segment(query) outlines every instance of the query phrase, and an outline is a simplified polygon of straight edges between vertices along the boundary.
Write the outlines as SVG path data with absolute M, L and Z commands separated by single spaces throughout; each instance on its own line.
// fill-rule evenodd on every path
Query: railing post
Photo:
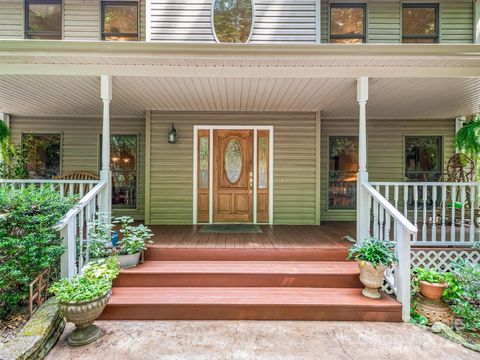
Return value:
M 101 75 L 101 96 L 103 103 L 102 142 L 102 159 L 101 180 L 106 182 L 106 186 L 102 192 L 100 207 L 101 212 L 108 214 L 111 214 L 111 195 L 112 181 L 111 179 L 112 175 L 110 167 L 110 103 L 112 99 L 112 79 L 110 75 Z
M 396 255 L 398 259 L 398 263 L 395 272 L 395 284 L 397 288 L 397 299 L 402 305 L 402 319 L 405 323 L 410 321 L 410 304 L 411 300 L 410 287 L 410 278 L 411 256 L 410 252 L 411 250 L 410 235 L 402 226 L 398 226 L 397 230 L 396 249 Z
M 67 225 L 62 228 L 60 232 L 65 250 L 61 257 L 61 277 L 64 278 L 66 277 L 70 279 L 76 274 L 76 252 L 75 223 L 76 217 L 74 217 L 68 221 Z

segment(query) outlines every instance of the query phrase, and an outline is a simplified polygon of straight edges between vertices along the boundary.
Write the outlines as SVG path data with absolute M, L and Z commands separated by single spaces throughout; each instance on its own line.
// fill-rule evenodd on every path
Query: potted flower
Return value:
M 386 269 L 394 265 L 397 261 L 392 248 L 394 248 L 394 243 L 389 241 L 383 241 L 373 238 L 369 238 L 358 244 L 358 242 L 350 247 L 349 252 L 348 259 L 356 259 L 360 272 L 360 280 L 365 287 L 362 291 L 363 296 L 374 299 L 379 299 L 381 296 L 378 289 L 382 287 L 384 280 L 384 276 Z
M 138 264 L 140 257 L 142 251 L 146 249 L 146 243 L 147 241 L 151 243 L 150 239 L 153 235 L 150 229 L 141 224 L 137 226 L 132 226 L 133 220 L 131 217 L 123 216 L 114 219 L 113 223 L 119 225 L 120 229 L 119 231 L 121 235 L 118 245 L 115 249 L 118 254 L 119 264 L 121 268 L 129 268 L 134 267 Z
M 436 300 L 440 300 L 443 296 L 445 290 L 448 286 L 448 282 L 445 274 L 432 270 L 424 268 L 418 267 L 414 271 L 415 280 L 418 282 L 420 291 L 423 296 L 429 299 Z
M 73 346 L 85 345 L 94 341 L 100 337 L 102 331 L 97 326 L 93 325 L 94 321 L 103 311 L 111 295 L 112 282 L 119 272 L 118 261 L 115 256 L 89 263 L 84 269 L 83 274 L 75 276 L 71 279 L 62 279 L 52 285 L 49 290 L 52 293 L 59 299 L 60 310 L 67 321 L 74 323 L 76 328 L 68 337 L 68 343 Z

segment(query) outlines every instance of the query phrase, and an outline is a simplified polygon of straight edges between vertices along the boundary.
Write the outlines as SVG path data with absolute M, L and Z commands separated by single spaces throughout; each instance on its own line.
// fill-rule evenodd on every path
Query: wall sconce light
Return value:
M 176 143 L 177 135 L 177 131 L 174 126 L 174 124 L 172 124 L 170 130 L 169 128 L 168 137 L 168 143 L 174 144 Z

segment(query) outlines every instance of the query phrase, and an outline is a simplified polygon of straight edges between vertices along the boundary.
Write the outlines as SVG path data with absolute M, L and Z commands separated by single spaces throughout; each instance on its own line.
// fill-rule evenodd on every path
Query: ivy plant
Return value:
M 387 267 L 390 267 L 395 264 L 397 260 L 394 253 L 392 249 L 396 246 L 392 241 L 385 241 L 379 240 L 375 238 L 369 238 L 360 243 L 356 243 L 350 247 L 349 252 L 347 259 L 352 259 L 361 261 L 366 262 L 370 262 L 376 270 L 378 265 L 383 265 Z

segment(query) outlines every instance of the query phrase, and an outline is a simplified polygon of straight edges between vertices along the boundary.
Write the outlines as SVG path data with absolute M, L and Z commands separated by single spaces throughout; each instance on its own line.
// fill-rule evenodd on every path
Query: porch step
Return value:
M 339 246 L 320 248 L 243 248 L 172 248 L 156 246 L 149 246 L 145 254 L 145 261 L 345 261 L 348 254 L 348 248 Z
M 401 308 L 400 304 L 385 294 L 380 300 L 374 300 L 363 297 L 360 289 L 330 288 L 276 287 L 114 287 L 112 296 L 100 319 L 105 320 L 327 320 L 350 321 L 401 321 Z
M 148 261 L 132 269 L 123 270 L 120 275 L 114 283 L 114 287 L 249 287 L 285 287 L 360 288 L 358 265 L 354 262 L 336 261 L 205 261 Z

